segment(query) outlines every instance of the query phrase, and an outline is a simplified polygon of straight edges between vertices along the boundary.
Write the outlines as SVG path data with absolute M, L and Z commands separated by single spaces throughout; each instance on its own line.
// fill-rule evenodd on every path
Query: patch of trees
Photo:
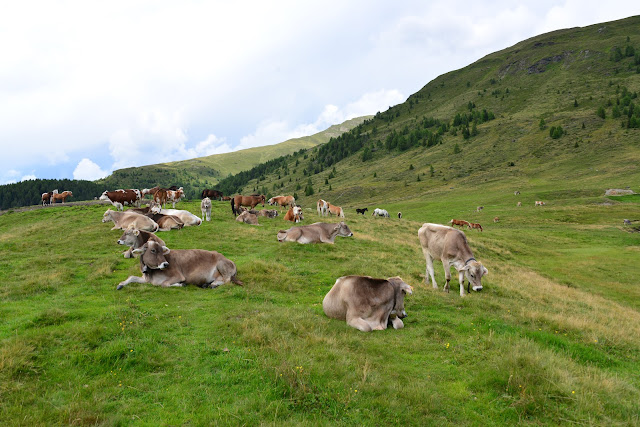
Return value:
M 285 155 L 258 165 L 246 171 L 242 171 L 235 175 L 229 176 L 218 183 L 217 188 L 226 195 L 230 195 L 237 194 L 239 190 L 245 186 L 250 180 L 255 179 L 259 182 L 265 179 L 266 174 L 275 173 L 280 169 L 287 170 L 289 161 L 292 157 L 296 157 L 302 154 L 306 155 L 305 149 L 302 149 L 292 155 Z
M 24 206 L 38 205 L 42 203 L 42 193 L 52 191 L 57 188 L 60 192 L 68 190 L 73 192 L 73 196 L 66 201 L 75 201 L 92 200 L 96 197 L 99 197 L 104 190 L 103 185 L 91 181 L 62 179 L 61 180 L 51 179 L 34 179 L 0 186 L 0 210 L 4 210 L 17 207 Z

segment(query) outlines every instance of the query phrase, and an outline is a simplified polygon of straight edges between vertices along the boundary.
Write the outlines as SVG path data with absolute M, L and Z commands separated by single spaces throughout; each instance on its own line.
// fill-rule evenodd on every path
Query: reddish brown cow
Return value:
M 124 205 L 132 205 L 139 206 L 142 196 L 140 191 L 136 189 L 130 189 L 124 190 L 120 189 L 115 191 L 107 191 L 103 192 L 99 199 L 100 200 L 107 201 L 111 202 L 114 207 L 118 210 L 124 210 Z
M 164 206 L 166 203 L 168 199 L 167 190 L 163 189 L 159 189 L 153 193 L 153 200 L 154 202 L 159 204 L 160 205 L 164 208 Z

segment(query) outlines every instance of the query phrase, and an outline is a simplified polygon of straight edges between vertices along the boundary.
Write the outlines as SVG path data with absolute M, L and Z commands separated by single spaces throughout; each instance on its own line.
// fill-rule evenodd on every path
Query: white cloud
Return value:
M 103 170 L 94 162 L 87 158 L 83 158 L 78 164 L 73 172 L 73 178 L 79 180 L 87 180 L 91 181 L 102 178 L 106 177 L 110 173 Z
M 29 175 L 24 175 L 20 180 L 20 181 L 35 180 L 36 178 L 36 176 L 32 174 L 27 174 Z

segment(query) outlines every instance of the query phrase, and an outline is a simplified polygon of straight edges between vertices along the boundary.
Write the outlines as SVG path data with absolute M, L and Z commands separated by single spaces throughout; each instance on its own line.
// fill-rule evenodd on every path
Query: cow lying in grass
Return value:
M 412 293 L 412 288 L 399 277 L 394 277 L 386 279 L 378 279 L 367 276 L 345 276 L 337 279 L 332 289 L 328 292 L 323 301 L 323 310 L 328 317 L 342 320 L 346 320 L 347 324 L 362 331 L 385 330 L 390 322 L 396 330 L 404 327 L 401 319 L 407 316 L 404 307 L 404 296 Z
M 129 249 L 123 253 L 124 258 L 133 258 L 132 251 L 143 246 L 147 241 L 152 240 L 158 243 L 162 246 L 166 246 L 165 242 L 154 234 L 149 232 L 135 229 L 132 225 L 123 231 L 124 232 L 117 242 L 119 244 L 129 246 Z
M 157 231 L 159 227 L 157 223 L 151 219 L 143 215 L 133 212 L 121 212 L 108 209 L 103 215 L 102 223 L 105 223 L 112 220 L 115 224 L 112 230 L 121 229 L 125 229 L 131 226 L 139 230 L 149 231 L 153 232 Z
M 236 221 L 241 222 L 252 225 L 260 225 L 257 218 L 257 215 L 251 213 L 247 210 L 246 210 L 241 213 L 241 214 L 237 216 Z
M 131 276 L 117 286 L 118 290 L 131 283 L 149 283 L 156 286 L 167 287 L 179 287 L 190 284 L 206 288 L 214 288 L 228 282 L 232 282 L 238 285 L 243 285 L 237 278 L 237 271 L 235 263 L 228 259 L 218 252 L 197 249 L 179 250 L 171 250 L 155 241 L 149 240 L 141 247 L 133 250 L 133 254 L 139 254 L 142 277 Z
M 304 244 L 309 243 L 328 243 L 333 244 L 336 236 L 350 237 L 354 235 L 344 221 L 336 224 L 318 222 L 310 225 L 292 227 L 286 230 L 280 230 L 277 235 L 278 241 L 283 242 L 287 241 L 296 242 Z
M 203 222 L 200 218 L 190 212 L 185 210 L 169 209 L 162 209 L 159 204 L 154 204 L 151 208 L 151 213 L 159 213 L 165 215 L 173 215 L 179 218 L 184 224 L 184 226 L 192 226 L 199 225 Z

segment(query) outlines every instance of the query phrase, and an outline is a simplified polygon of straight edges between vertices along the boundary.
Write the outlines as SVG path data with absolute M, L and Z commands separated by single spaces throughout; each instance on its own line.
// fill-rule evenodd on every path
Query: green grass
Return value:
M 294 424 L 303 423 L 326 424 L 556 424 L 561 423 L 638 424 L 640 385 L 636 371 L 640 358 L 638 296 L 631 268 L 620 268 L 637 260 L 640 235 L 610 224 L 611 219 L 638 209 L 637 201 L 600 206 L 587 197 L 535 209 L 531 204 L 516 209 L 513 196 L 487 190 L 482 193 L 492 201 L 475 219 L 487 224 L 484 232 L 466 232 L 475 255 L 489 268 L 484 291 L 460 299 L 455 285 L 449 295 L 423 285 L 425 265 L 416 234 L 423 221 L 445 222 L 453 216 L 474 217 L 459 206 L 470 195 L 451 192 L 427 199 L 397 200 L 385 207 L 403 212 L 404 218 L 377 219 L 346 213 L 354 238 L 338 238 L 335 245 L 279 244 L 274 235 L 288 225 L 281 218 L 261 220 L 260 228 L 235 222 L 227 203 L 214 203 L 213 220 L 200 226 L 160 234 L 170 247 L 216 249 L 236 262 L 245 287 L 226 285 L 212 291 L 193 287 L 166 289 L 134 284 L 118 292 L 115 285 L 131 274 L 140 275 L 137 260 L 125 260 L 116 241 L 120 234 L 99 221 L 105 206 L 80 206 L 0 215 L 0 421 L 13 424 Z M 407 298 L 405 328 L 364 334 L 322 314 L 321 300 L 339 276 L 348 274 L 366 274 L 378 277 L 400 276 L 415 287 L 414 295 Z M 499 210 L 504 218 L 496 225 L 486 220 Z M 318 220 L 314 211 L 305 210 L 305 224 Z M 198 213 L 197 202 L 182 203 L 182 207 Z M 443 270 L 436 264 L 436 278 L 442 286 Z

